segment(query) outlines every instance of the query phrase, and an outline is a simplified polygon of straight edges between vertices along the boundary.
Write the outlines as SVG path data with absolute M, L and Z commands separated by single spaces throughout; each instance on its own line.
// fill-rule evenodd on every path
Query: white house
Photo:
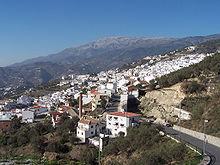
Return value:
M 87 115 L 83 116 L 82 117 L 78 123 L 77 132 L 77 136 L 82 142 L 86 142 L 87 139 L 91 137 L 93 137 L 99 134 L 100 130 L 99 124 L 99 120 L 97 120 L 89 116 L 85 116 Z
M 112 91 L 108 89 L 100 89 L 97 91 L 101 94 L 99 95 L 111 97 L 112 95 Z
M 17 99 L 17 103 L 20 104 L 27 105 L 31 105 L 31 104 L 34 100 L 34 99 L 28 96 L 23 95 L 21 96 Z
M 112 82 L 108 82 L 106 85 L 106 88 L 112 91 L 112 93 L 116 93 L 115 92 L 117 88 L 117 84 Z
M 17 118 L 23 117 L 22 116 L 22 111 L 26 109 L 21 109 L 15 108 L 17 109 L 12 109 L 11 112 L 13 116 L 17 116 Z
M 124 85 L 130 82 L 128 81 L 130 80 L 123 79 L 121 79 L 119 80 L 117 86 L 118 84 L 118 88 L 120 88 Z
M 91 95 L 83 94 L 82 97 L 83 105 L 85 105 L 91 102 L 92 100 L 92 99 Z
M 107 82 L 107 77 L 99 77 L 99 81 L 103 82 Z
M 125 137 L 127 134 L 127 129 L 128 127 L 137 125 L 139 122 L 140 116 L 142 115 L 138 114 L 129 112 L 113 112 L 111 113 L 106 115 L 106 127 L 108 134 L 109 134 L 113 137 L 114 137 L 118 136 L 120 132 L 124 133 Z
M 82 95 L 83 105 L 85 105 L 91 102 L 92 100 L 91 93 L 89 90 L 87 94 L 84 94 Z M 80 92 L 78 92 L 74 95 L 74 99 L 78 99 L 80 95 Z
M 129 86 L 128 89 L 128 94 L 135 97 L 136 98 L 138 98 L 139 94 L 139 91 L 137 87 L 133 86 Z
M 173 113 L 173 115 L 177 115 L 179 119 L 180 118 L 182 120 L 190 120 L 191 118 L 191 113 L 182 109 L 176 108 L 174 108 Z
M 22 112 L 22 123 L 33 123 L 34 121 L 34 111 L 30 110 L 25 110 L 23 111 Z
M 0 119 L 2 120 L 6 119 L 4 120 L 8 119 L 6 120 L 11 119 L 12 119 L 12 116 L 11 112 L 9 112 L 1 111 L 0 114 Z

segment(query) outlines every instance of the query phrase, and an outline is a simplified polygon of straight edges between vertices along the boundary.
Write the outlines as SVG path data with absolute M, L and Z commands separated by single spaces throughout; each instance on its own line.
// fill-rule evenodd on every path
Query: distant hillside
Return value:
M 201 36 L 181 38 L 158 38 L 132 37 L 112 37 L 106 38 L 89 43 L 78 47 L 72 48 L 68 48 L 58 53 L 43 57 L 36 58 L 27 60 L 23 62 L 15 64 L 11 66 L 0 68 L 0 96 L 2 96 L 1 92 L 7 87 L 11 87 L 16 89 L 19 88 L 35 86 L 49 81 L 70 73 L 73 74 L 81 74 L 99 72 L 103 70 L 114 69 L 112 68 L 120 67 L 125 64 L 133 62 L 143 58 L 143 57 L 167 53 L 174 50 L 183 48 L 192 45 L 196 45 L 203 42 L 211 40 L 220 38 L 220 35 L 212 35 L 210 36 Z

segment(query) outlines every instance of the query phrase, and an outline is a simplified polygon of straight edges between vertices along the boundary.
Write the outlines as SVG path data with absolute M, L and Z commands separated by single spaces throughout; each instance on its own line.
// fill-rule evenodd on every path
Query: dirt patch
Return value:
M 141 107 L 144 114 L 148 116 L 154 116 L 157 118 L 172 120 L 173 120 L 173 115 L 172 117 L 173 110 L 174 108 L 179 107 L 179 106 L 181 102 L 186 96 L 181 90 L 181 83 L 179 83 L 175 85 L 168 88 L 164 88 L 162 89 L 156 90 L 149 92 L 146 93 L 145 98 L 144 96 L 141 100 L 140 108 Z

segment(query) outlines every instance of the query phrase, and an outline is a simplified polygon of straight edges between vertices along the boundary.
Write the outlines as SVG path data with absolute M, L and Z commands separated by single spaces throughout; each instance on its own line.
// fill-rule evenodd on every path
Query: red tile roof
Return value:
M 128 92 L 131 92 L 137 90 L 137 87 L 136 87 L 132 85 L 133 86 L 129 86 L 128 88 Z
M 79 122 L 80 123 L 86 124 L 89 125 L 93 124 L 97 124 L 99 121 L 89 116 L 82 116 Z
M 92 93 L 90 94 L 98 95 L 99 94 L 98 90 L 94 89 L 93 88 L 90 92 Z
M 128 117 L 132 117 L 141 116 L 141 114 L 134 113 L 130 112 L 113 112 L 109 114 L 112 115 L 117 116 Z

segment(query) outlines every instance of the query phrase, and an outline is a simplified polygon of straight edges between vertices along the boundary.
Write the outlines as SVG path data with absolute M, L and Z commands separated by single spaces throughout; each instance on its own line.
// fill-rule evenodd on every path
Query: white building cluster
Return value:
M 7 113 L 9 119 L 13 116 L 22 117 L 22 122 L 31 123 L 35 121 L 37 116 L 46 115 L 51 115 L 53 120 L 54 126 L 58 123 L 58 118 L 64 111 L 68 111 L 73 109 L 70 104 L 70 100 L 78 100 L 81 92 L 82 94 L 83 112 L 84 114 L 89 111 L 93 111 L 101 107 L 103 103 L 103 97 L 107 106 L 109 101 L 114 95 L 118 95 L 120 100 L 117 108 L 117 112 L 111 113 L 106 116 L 106 129 L 111 136 L 117 136 L 122 131 L 126 136 L 128 127 L 139 121 L 139 115 L 126 112 L 127 110 L 127 101 L 129 96 L 137 98 L 139 97 L 139 93 L 138 86 L 141 85 L 142 87 L 147 85 L 149 81 L 155 78 L 202 61 L 207 56 L 213 55 L 211 54 L 175 54 L 175 53 L 170 56 L 167 55 L 163 56 L 154 56 L 145 58 L 148 62 L 130 69 L 119 71 L 119 69 L 103 71 L 96 75 L 72 75 L 63 76 L 61 80 L 56 86 L 59 87 L 63 90 L 48 94 L 37 98 L 33 98 L 26 96 L 20 96 L 17 100 L 11 101 L 0 102 L 0 108 L 3 112 L 0 115 L 0 120 Z M 89 137 L 93 135 L 97 135 L 104 126 L 94 119 L 84 116 L 79 123 L 77 130 L 77 136 L 84 141 Z M 189 50 L 193 50 L 194 48 L 190 46 Z M 187 114 L 185 114 L 184 118 L 188 118 Z M 63 88 L 61 87 L 68 86 L 68 88 Z M 20 108 L 19 105 L 23 105 Z M 55 110 L 55 113 L 51 112 Z M 72 111 L 73 115 L 74 111 Z
M 173 57 L 165 58 L 162 56 L 152 57 L 147 59 L 150 59 L 148 63 L 120 72 L 122 73 L 115 74 L 118 76 L 116 77 L 120 77 L 117 75 L 121 75 L 128 76 L 136 80 L 138 79 L 140 80 L 149 82 L 151 80 L 157 78 L 175 71 L 185 67 L 187 67 L 196 63 L 198 63 L 204 59 L 206 57 L 211 55 L 213 54 L 186 54 L 188 55 L 182 54 L 175 54 L 175 56 Z

